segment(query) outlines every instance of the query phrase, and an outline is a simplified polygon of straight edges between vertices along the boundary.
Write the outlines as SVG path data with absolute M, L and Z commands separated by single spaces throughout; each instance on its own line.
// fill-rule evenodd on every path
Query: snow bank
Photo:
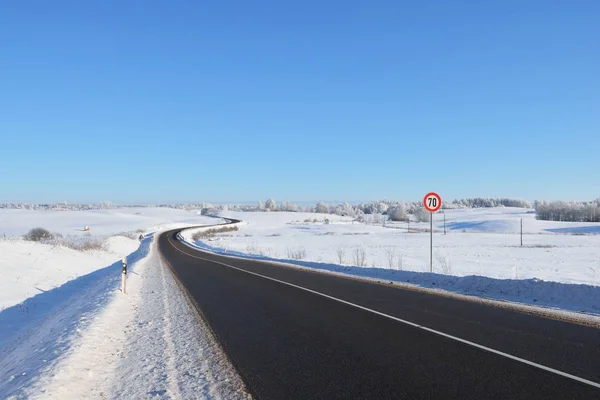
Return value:
M 92 322 L 96 313 L 106 307 L 120 287 L 121 269 L 120 257 L 112 253 L 100 252 L 93 254 L 78 252 L 63 248 L 56 248 L 56 260 L 44 260 L 44 267 L 48 269 L 47 273 L 80 274 L 62 285 L 56 285 L 48 290 L 44 290 L 20 303 L 4 309 L 0 313 L 0 376 L 7 378 L 0 381 L 0 397 L 30 397 L 35 394 L 34 385 L 41 377 L 51 372 L 59 360 Z M 148 249 L 147 240 L 140 248 L 128 255 L 129 262 L 133 264 L 145 255 Z M 104 268 L 98 268 L 87 274 L 79 272 L 91 267 L 85 262 L 105 262 L 104 257 L 110 257 L 110 262 L 106 263 Z M 139 243 L 123 238 L 116 240 L 121 248 L 128 247 L 124 244 L 129 240 L 130 248 L 136 249 Z M 38 245 L 42 255 L 50 252 L 44 245 Z M 25 248 L 36 244 L 27 243 Z
M 139 242 L 123 237 L 116 237 L 108 240 L 107 247 L 109 251 L 78 251 L 63 247 L 21 240 L 0 240 L 0 272 L 2 276 L 2 283 L 0 287 L 0 310 L 7 308 L 22 302 L 26 299 L 52 290 L 69 281 L 90 273 L 113 263 L 117 259 L 130 253 L 137 248 Z M 3 336 L 0 330 L 0 342 Z
M 142 246 L 142 257 L 131 265 L 126 296 L 116 292 L 106 307 L 93 315 L 93 321 L 88 327 L 80 327 L 81 332 L 55 366 L 33 383 L 24 393 L 31 394 L 33 398 L 121 398 L 125 399 L 158 397 L 187 399 L 201 398 L 248 399 L 243 383 L 225 357 L 209 332 L 182 293 L 166 265 L 162 264 L 160 257 L 153 245 L 146 240 Z

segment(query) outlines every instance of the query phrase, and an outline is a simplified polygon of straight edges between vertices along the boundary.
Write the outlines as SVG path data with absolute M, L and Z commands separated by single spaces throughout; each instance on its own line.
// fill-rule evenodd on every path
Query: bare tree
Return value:
M 345 252 L 343 248 L 338 248 L 337 251 L 337 255 L 339 263 L 340 264 L 344 264 L 345 262 Z
M 353 256 L 354 265 L 361 267 L 367 266 L 366 265 L 366 255 L 365 250 L 361 247 L 360 246 L 355 249 Z
M 391 269 L 392 269 L 394 265 L 395 255 L 395 248 L 391 247 L 387 249 L 386 256 L 387 254 L 388 268 Z

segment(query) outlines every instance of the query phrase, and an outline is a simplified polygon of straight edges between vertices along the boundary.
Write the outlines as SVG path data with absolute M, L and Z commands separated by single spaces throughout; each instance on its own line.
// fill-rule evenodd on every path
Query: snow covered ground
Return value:
M 158 208 L 113 210 L 96 212 L 0 210 L 0 230 L 11 235 L 7 238 L 0 236 L 0 382 L 0 398 L 16 399 L 21 398 L 192 398 L 200 394 L 207 398 L 247 398 L 243 386 L 210 335 L 197 329 L 197 318 L 152 246 L 151 237 L 155 230 L 194 224 L 215 223 L 214 219 L 179 210 Z M 38 226 L 67 235 L 76 235 L 85 240 L 87 235 L 70 231 L 83 224 L 92 226 L 93 238 L 106 240 L 102 250 L 78 251 L 65 247 L 27 241 L 14 237 Z M 126 256 L 129 264 L 128 292 L 125 296 L 120 292 L 121 258 Z M 146 232 L 143 242 L 122 236 L 109 236 L 116 233 L 133 229 Z M 90 222 L 89 215 L 96 215 L 95 224 Z
M 600 224 L 537 221 L 531 210 L 514 208 L 445 210 L 447 234 L 443 235 L 443 215 L 439 213 L 434 216 L 434 257 L 433 274 L 429 273 L 429 242 L 428 223 L 410 223 L 411 233 L 407 233 L 407 223 L 387 223 L 386 226 L 361 224 L 348 218 L 325 214 L 229 212 L 221 213 L 224 217 L 237 218 L 248 223 L 236 232 L 230 232 L 195 243 L 202 248 L 234 255 L 290 262 L 301 266 L 393 281 L 408 282 L 425 287 L 439 288 L 461 293 L 600 314 L 600 235 L 582 234 L 600 231 Z M 520 222 L 523 218 L 524 247 L 520 247 Z M 572 234 L 555 234 L 555 229 L 567 230 Z
M 140 229 L 150 231 L 156 231 L 162 228 L 178 225 L 214 223 L 212 219 L 188 211 L 163 207 L 144 207 L 140 208 L 122 208 L 102 210 L 78 211 L 58 211 L 7 209 L 0 209 L 0 237 L 6 236 L 8 237 L 21 236 L 33 228 L 41 227 L 66 236 L 112 236 L 121 232 L 134 231 Z M 84 226 L 89 226 L 92 230 L 88 233 L 83 231 Z
M 0 210 L 0 394 L 0 398 L 190 398 L 194 397 L 239 399 L 248 397 L 241 382 L 207 329 L 197 331 L 198 318 L 158 255 L 150 239 L 156 230 L 196 224 L 215 224 L 214 219 L 179 210 L 143 208 L 92 212 Z M 500 208 L 472 210 L 448 210 L 446 216 L 448 235 L 442 235 L 442 215 L 435 215 L 434 274 L 428 273 L 429 235 L 423 231 L 429 225 L 413 223 L 409 234 L 404 223 L 387 223 L 386 227 L 353 222 L 351 218 L 320 214 L 294 213 L 247 213 L 225 212 L 223 216 L 244 220 L 237 231 L 225 233 L 195 244 L 203 248 L 232 255 L 293 263 L 299 266 L 386 280 L 474 295 L 600 314 L 600 235 L 578 235 L 597 231 L 598 225 L 536 221 L 530 210 Z M 36 226 L 71 237 L 86 239 L 88 235 L 78 230 L 85 225 L 92 226 L 91 237 L 107 241 L 102 250 L 78 251 L 60 246 L 29 242 L 16 238 Z M 120 258 L 129 258 L 128 294 L 120 293 Z M 114 234 L 134 231 L 144 231 L 145 238 L 142 242 Z M 524 221 L 524 248 L 519 247 L 520 218 Z
M 141 232 L 148 232 L 191 225 L 214 224 L 214 219 L 191 212 L 165 208 L 123 208 L 123 209 L 88 211 L 41 211 L 0 209 L 0 274 L 2 278 L 0 285 L 0 310 L 21 303 L 26 299 L 48 291 L 76 278 L 93 272 L 110 264 L 132 252 L 132 246 L 137 246 L 137 241 L 114 235 L 125 232 L 132 233 L 134 238 Z M 84 241 L 89 239 L 105 241 L 104 250 L 82 252 L 63 247 L 36 242 L 25 241 L 19 238 L 31 229 L 39 227 L 64 235 L 66 240 Z M 92 227 L 91 233 L 83 232 L 82 228 L 87 225 Z M 0 343 L 3 336 L 0 330 Z

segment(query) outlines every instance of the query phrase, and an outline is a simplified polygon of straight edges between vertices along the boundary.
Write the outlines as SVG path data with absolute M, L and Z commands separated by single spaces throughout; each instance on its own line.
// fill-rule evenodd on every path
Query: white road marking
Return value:
M 439 331 L 399 318 L 341 299 L 300 286 L 257 273 L 249 271 L 221 262 L 208 259 L 187 253 L 176 247 L 170 237 L 166 237 L 168 241 L 177 251 L 190 257 L 228 267 L 248 274 L 253 275 L 276 282 L 339 302 L 353 307 L 379 315 L 404 324 L 456 341 L 512 360 L 574 380 L 596 388 L 600 388 L 600 383 L 592 381 L 558 370 L 506 353 Z

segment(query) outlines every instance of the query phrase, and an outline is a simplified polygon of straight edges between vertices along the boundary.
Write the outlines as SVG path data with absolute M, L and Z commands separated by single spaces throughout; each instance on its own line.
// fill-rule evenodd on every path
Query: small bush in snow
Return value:
M 431 213 L 427 211 L 424 207 L 420 207 L 415 211 L 414 215 L 418 222 L 429 222 Z
M 361 247 L 357 247 L 354 252 L 353 255 L 353 259 L 354 265 L 361 267 L 367 266 L 366 265 L 366 255 L 365 250 Z
M 139 237 L 139 233 L 133 231 L 129 231 L 127 232 L 122 232 L 117 235 L 117 236 L 121 236 L 126 237 L 133 240 L 137 240 Z
M 260 254 L 261 251 L 260 251 L 256 245 L 252 244 L 253 245 L 248 245 L 246 248 L 246 252 L 249 254 Z
M 451 273 L 451 265 L 450 258 L 445 256 L 441 253 L 437 253 L 436 258 L 438 262 L 439 263 L 443 274 L 447 275 Z
M 401 271 L 403 270 L 403 255 L 401 252 L 398 256 L 397 261 L 397 269 Z
M 293 250 L 288 248 L 287 251 L 287 258 L 295 260 L 302 260 L 306 258 L 306 250 L 302 248 L 301 249 Z
M 71 236 L 64 238 L 61 236 L 44 242 L 57 247 L 62 247 L 67 248 L 78 251 L 92 251 L 94 250 L 99 251 L 106 250 L 106 241 L 102 238 L 96 238 L 87 236 L 81 237 L 80 236 L 74 237 Z
M 343 248 L 339 248 L 337 251 L 337 255 L 339 264 L 344 264 L 345 260 L 345 252 Z
M 389 247 L 386 253 L 388 265 L 388 268 L 391 269 L 394 267 L 395 254 L 395 250 L 392 246 L 390 249 Z
M 236 226 L 225 225 L 227 226 L 213 228 L 196 232 L 192 236 L 193 241 L 197 241 L 201 239 L 208 238 L 212 237 L 220 233 L 230 232 L 239 230 L 240 229 Z
M 381 215 L 379 214 L 374 214 L 372 220 L 374 224 L 380 224 L 381 222 Z
M 387 214 L 388 216 L 391 221 L 406 221 L 408 218 L 405 207 L 402 203 L 401 205 L 393 206 L 389 208 L 388 207 Z
M 37 242 L 45 240 L 50 240 L 54 238 L 54 235 L 47 230 L 43 228 L 32 228 L 24 237 L 24 239 L 30 241 L 35 241 Z

